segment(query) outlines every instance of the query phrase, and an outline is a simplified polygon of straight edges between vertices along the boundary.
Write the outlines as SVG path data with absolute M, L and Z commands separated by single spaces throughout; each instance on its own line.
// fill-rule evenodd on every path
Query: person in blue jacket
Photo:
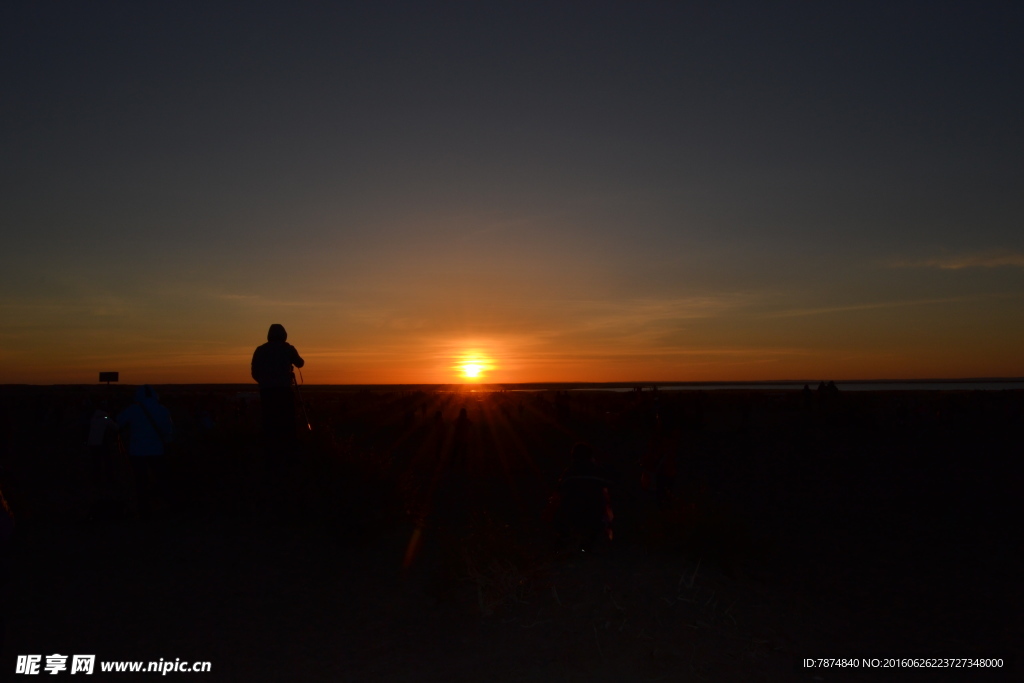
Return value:
M 155 499 L 160 498 L 167 504 L 167 469 L 165 446 L 172 440 L 173 426 L 169 410 L 159 402 L 158 396 L 150 385 L 142 385 L 136 390 L 134 402 L 117 416 L 118 429 L 128 431 L 128 453 L 138 496 L 139 512 L 143 517 L 153 514 Z

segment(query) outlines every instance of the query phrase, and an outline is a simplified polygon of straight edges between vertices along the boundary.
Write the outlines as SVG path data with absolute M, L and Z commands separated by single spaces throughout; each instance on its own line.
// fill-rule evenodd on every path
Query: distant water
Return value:
M 951 382 L 883 382 L 877 383 L 837 382 L 836 386 L 841 391 L 968 391 L 1019 390 L 1024 389 L 1024 381 L 1007 381 Z M 708 384 L 658 385 L 659 390 L 667 391 L 755 390 L 764 391 L 801 391 L 804 383 L 779 383 L 777 384 Z M 604 388 L 578 388 L 572 390 L 629 392 L 634 390 L 630 387 L 614 387 Z M 808 383 L 812 390 L 817 389 L 817 383 Z M 650 390 L 650 385 L 636 385 L 643 386 L 645 391 Z
M 837 383 L 837 387 L 841 390 L 864 391 L 887 391 L 891 390 L 908 391 L 971 391 L 982 390 L 986 391 L 999 390 L 1024 389 L 1024 382 L 908 382 L 904 383 Z

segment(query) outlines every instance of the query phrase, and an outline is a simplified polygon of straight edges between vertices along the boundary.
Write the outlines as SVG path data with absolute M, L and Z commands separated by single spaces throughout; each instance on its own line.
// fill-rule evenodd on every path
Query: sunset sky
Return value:
M 102 369 L 120 371 L 122 382 L 248 382 L 250 357 L 272 323 L 282 323 L 306 362 L 306 383 L 443 383 L 459 381 L 464 363 L 481 365 L 481 382 L 831 379 L 1024 376 L 1024 3 L 862 1 L 845 3 L 683 2 L 554 3 L 6 2 L 0 6 L 0 227 L 0 383 L 93 383 Z

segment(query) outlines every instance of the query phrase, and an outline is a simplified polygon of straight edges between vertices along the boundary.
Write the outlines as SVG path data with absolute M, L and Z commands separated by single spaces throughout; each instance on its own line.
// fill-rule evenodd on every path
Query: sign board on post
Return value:
M 118 372 L 99 372 L 99 381 L 108 383 L 113 382 L 118 382 L 119 374 Z

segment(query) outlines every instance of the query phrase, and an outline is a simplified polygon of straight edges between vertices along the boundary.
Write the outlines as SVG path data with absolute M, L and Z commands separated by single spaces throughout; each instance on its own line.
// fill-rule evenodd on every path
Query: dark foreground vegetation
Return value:
M 798 392 L 468 392 L 302 389 L 312 427 L 283 466 L 266 461 L 260 441 L 257 396 L 249 387 L 157 386 L 177 425 L 170 475 L 173 494 L 153 518 L 139 519 L 123 463 L 115 457 L 103 477 L 94 476 L 84 442 L 92 404 L 107 399 L 113 412 L 130 401 L 130 387 L 3 387 L 0 485 L 18 524 L 9 555 L 3 608 L 7 623 L 0 678 L 14 673 L 17 654 L 95 654 L 99 660 L 203 660 L 213 663 L 210 674 L 167 674 L 213 681 L 645 681 L 898 680 L 908 672 L 799 668 L 804 657 L 1003 657 L 1005 669 L 916 672 L 919 680 L 1002 680 L 1020 676 L 1021 572 L 1018 500 L 1024 452 L 1024 392 L 864 392 L 805 396 Z M 547 500 L 577 441 L 588 441 L 610 475 L 615 539 L 583 553 L 542 518 Z M 659 419 L 679 459 L 672 496 L 661 499 L 641 487 L 641 462 L 653 442 Z M 467 464 L 461 476 L 446 471 L 446 457 L 463 447 Z M 457 434 L 456 417 L 464 406 L 471 424 Z

